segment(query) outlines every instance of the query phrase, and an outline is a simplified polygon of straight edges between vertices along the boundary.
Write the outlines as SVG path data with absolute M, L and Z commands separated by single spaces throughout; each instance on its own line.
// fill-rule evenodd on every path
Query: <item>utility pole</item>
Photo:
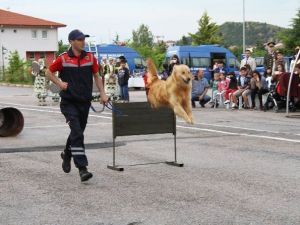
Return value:
M 4 57 L 6 49 L 2 44 L 1 48 L 2 58 L 2 80 L 5 80 L 5 68 Z
M 246 47 L 246 36 L 245 27 L 246 29 L 245 24 L 246 26 L 245 21 L 245 0 L 243 0 L 243 54 L 245 53 Z

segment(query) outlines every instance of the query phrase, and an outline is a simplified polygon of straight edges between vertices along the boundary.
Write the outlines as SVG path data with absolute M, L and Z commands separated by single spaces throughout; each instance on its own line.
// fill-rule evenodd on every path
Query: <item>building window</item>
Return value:
M 43 59 L 47 58 L 46 57 L 46 53 L 45 52 L 41 52 L 40 54 L 40 58 Z
M 43 30 L 42 33 L 42 38 L 45 39 L 46 39 L 48 35 L 47 30 Z
M 32 33 L 31 34 L 33 39 L 36 39 L 37 37 L 37 30 L 32 30 Z
M 17 33 L 17 30 L 15 29 L 12 31 L 15 33 Z
M 34 59 L 35 61 L 35 53 L 33 52 L 28 52 L 28 59 L 33 61 Z
M 3 29 L 1 29 L 1 31 L 3 34 L 5 30 Z

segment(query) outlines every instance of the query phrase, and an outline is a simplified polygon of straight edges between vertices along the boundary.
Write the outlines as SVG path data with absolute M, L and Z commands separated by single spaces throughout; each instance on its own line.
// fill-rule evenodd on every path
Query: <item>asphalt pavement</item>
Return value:
M 60 153 L 64 147 L 69 130 L 57 104 L 48 99 L 48 106 L 38 106 L 31 88 L 9 87 L 0 87 L 0 107 L 16 107 L 24 114 L 25 126 L 23 132 L 18 137 L 0 138 L 0 225 L 24 224 L 125 225 L 264 225 L 300 225 L 300 120 L 295 118 L 286 118 L 284 113 L 280 113 L 242 110 L 237 111 L 196 107 L 193 111 L 196 123 L 192 126 L 185 123 L 180 119 L 177 120 L 177 135 L 178 161 L 185 163 L 183 168 L 173 167 L 163 163 L 168 160 L 173 160 L 173 136 L 169 134 L 122 137 L 117 137 L 117 164 L 125 168 L 125 172 L 116 172 L 106 168 L 112 161 L 112 127 L 111 112 L 107 110 L 100 114 L 91 112 L 85 134 L 86 150 L 89 161 L 89 168 L 94 174 L 94 178 L 84 184 L 80 183 L 78 172 L 73 164 L 71 174 L 64 174 L 61 168 Z M 130 91 L 131 101 L 146 101 L 145 91 Z M 99 103 L 93 103 L 97 108 Z

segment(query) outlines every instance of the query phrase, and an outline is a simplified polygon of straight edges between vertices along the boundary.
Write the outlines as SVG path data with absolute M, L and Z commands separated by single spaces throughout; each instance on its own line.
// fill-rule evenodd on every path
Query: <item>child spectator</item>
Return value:
M 250 107 L 247 105 L 248 101 L 248 99 L 247 95 L 249 95 L 249 93 L 248 91 L 250 87 L 250 78 L 247 74 L 247 69 L 246 67 L 242 67 L 240 70 L 240 75 L 238 79 L 238 89 L 232 96 L 233 106 L 232 104 L 232 109 L 236 109 L 238 108 L 237 103 L 237 97 L 238 99 L 241 95 L 243 97 L 245 104 L 244 108 L 247 109 Z
M 218 93 L 226 93 L 224 92 L 228 89 L 229 83 L 230 80 L 226 78 L 225 74 L 223 73 L 221 73 L 220 76 L 220 82 L 218 84 Z
M 231 99 L 229 99 L 230 93 L 232 97 L 232 95 L 237 91 L 237 81 L 236 76 L 234 72 L 230 72 L 228 75 L 229 83 L 227 90 L 226 89 L 224 97 L 225 101 L 224 104 L 226 104 L 230 103 Z
M 118 82 L 120 87 L 121 99 L 122 100 L 125 102 L 129 102 L 129 98 L 128 83 L 129 78 L 130 74 L 129 70 L 126 66 L 126 61 L 122 60 L 120 62 L 120 67 L 118 71 Z
M 252 71 L 250 65 L 247 64 L 244 66 L 246 69 L 247 76 L 251 76 L 252 78 Z
M 225 96 L 224 95 L 225 91 L 228 89 L 229 83 L 229 79 L 227 79 L 224 73 L 220 73 L 220 80 L 217 85 L 217 94 Z M 217 108 L 219 104 L 218 104 L 217 100 L 215 102 Z M 216 94 L 214 97 L 216 98 Z
M 262 95 L 268 93 L 268 85 L 265 77 L 260 75 L 261 74 L 257 71 L 253 71 L 253 76 L 251 80 L 251 96 L 252 104 L 251 109 L 255 109 L 255 98 L 257 94 L 259 98 L 260 110 L 263 110 Z
M 220 74 L 218 73 L 214 73 L 214 78 L 213 82 L 211 82 L 212 95 L 212 99 L 210 103 L 210 105 L 211 103 L 213 108 L 214 106 L 214 102 L 217 92 L 218 84 L 220 80 Z
M 267 69 L 264 74 L 264 76 L 266 80 L 268 86 L 268 90 L 270 90 L 272 83 L 273 85 L 272 78 L 272 68 L 267 68 Z

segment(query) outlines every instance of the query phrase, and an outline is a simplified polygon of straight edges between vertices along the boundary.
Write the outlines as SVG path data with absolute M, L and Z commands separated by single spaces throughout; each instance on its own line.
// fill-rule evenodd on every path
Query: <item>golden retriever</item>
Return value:
M 146 88 L 149 90 L 148 95 L 148 100 L 152 107 L 155 108 L 165 106 L 169 107 L 173 109 L 176 115 L 184 119 L 188 123 L 193 124 L 194 122 L 192 113 L 191 100 L 192 75 L 188 66 L 184 65 L 175 65 L 172 73 L 170 77 L 165 81 L 159 79 L 156 68 L 152 60 L 148 58 L 147 63 L 148 69 L 147 80 L 147 84 Z

